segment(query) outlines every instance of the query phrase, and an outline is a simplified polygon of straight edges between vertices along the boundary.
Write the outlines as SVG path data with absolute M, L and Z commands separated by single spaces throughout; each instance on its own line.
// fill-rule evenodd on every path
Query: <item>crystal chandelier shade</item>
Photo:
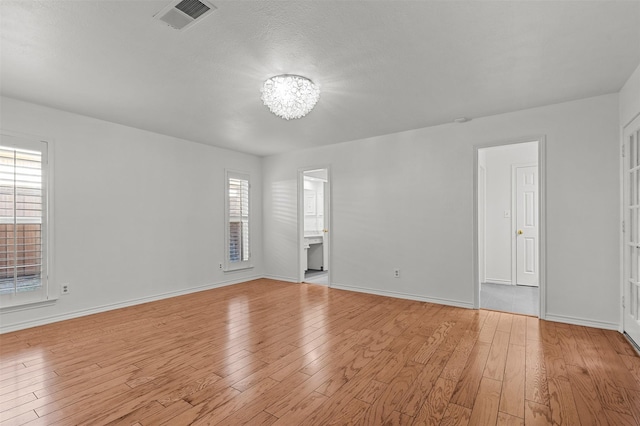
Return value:
M 313 109 L 319 99 L 320 91 L 317 85 L 307 78 L 302 76 L 285 74 L 272 77 L 265 81 L 261 90 L 262 94 L 261 98 L 265 106 L 267 106 L 271 112 L 280 117 L 287 120 L 296 119 L 303 117 Z

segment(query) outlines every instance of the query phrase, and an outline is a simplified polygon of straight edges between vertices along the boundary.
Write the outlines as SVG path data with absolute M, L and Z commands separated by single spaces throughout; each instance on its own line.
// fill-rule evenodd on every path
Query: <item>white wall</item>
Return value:
M 50 306 L 12 312 L 2 311 L 0 318 L 3 331 L 20 328 L 147 300 L 248 279 L 263 274 L 262 257 L 262 235 L 261 158 L 195 143 L 6 98 L 1 98 L 3 130 L 39 136 L 54 141 L 54 177 L 55 283 L 70 283 L 71 292 Z M 254 269 L 235 273 L 224 273 L 217 268 L 224 258 L 224 168 L 250 172 L 254 189 L 251 194 L 251 240 Z
M 640 65 L 639 65 L 619 93 L 620 103 L 619 109 L 620 111 L 620 123 L 622 127 L 629 123 L 640 111 Z
M 511 227 L 512 221 L 511 216 L 516 212 L 511 212 L 512 204 L 512 165 L 537 165 L 538 156 L 536 143 L 520 143 L 510 145 L 487 148 L 479 151 L 484 153 L 484 164 L 486 172 L 486 179 L 485 256 L 485 278 L 487 282 L 507 284 L 512 284 L 512 249 L 513 235 Z M 505 211 L 509 211 L 512 215 L 506 219 L 504 215 Z
M 270 276 L 296 281 L 297 277 L 296 174 L 300 166 L 332 165 L 332 269 L 334 285 L 471 307 L 473 303 L 473 171 L 473 145 L 515 140 L 528 136 L 547 135 L 547 316 L 552 319 L 585 323 L 615 329 L 619 321 L 618 178 L 618 151 L 614 146 L 619 137 L 617 94 L 613 94 L 477 119 L 463 125 L 449 124 L 268 157 L 263 161 L 264 199 L 264 239 L 266 272 Z M 394 267 L 401 267 L 401 278 L 392 278 Z

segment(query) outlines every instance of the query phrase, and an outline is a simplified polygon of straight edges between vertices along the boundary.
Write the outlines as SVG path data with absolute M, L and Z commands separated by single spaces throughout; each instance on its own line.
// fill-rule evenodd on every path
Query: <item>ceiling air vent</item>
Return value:
M 213 12 L 217 8 L 209 2 L 202 0 L 183 0 L 178 2 L 173 2 L 156 14 L 154 18 L 159 20 L 177 30 L 185 30 L 199 22 L 205 17 Z

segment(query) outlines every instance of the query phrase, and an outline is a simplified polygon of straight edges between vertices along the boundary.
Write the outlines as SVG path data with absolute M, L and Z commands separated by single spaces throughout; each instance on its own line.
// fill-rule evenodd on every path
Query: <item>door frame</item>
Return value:
M 482 258 L 478 257 L 478 273 L 480 282 L 486 282 L 486 168 L 479 166 L 478 169 L 478 179 L 479 179 L 477 188 L 482 184 L 482 199 L 478 198 L 477 212 L 479 212 L 482 207 L 482 217 L 483 221 L 481 225 L 478 225 L 478 244 L 482 244 Z M 480 241 L 480 231 L 482 231 L 482 241 Z M 482 179 L 479 178 L 482 174 Z
M 512 285 L 518 285 L 517 278 L 517 238 L 516 234 L 517 230 L 517 178 L 516 174 L 518 168 L 538 166 L 538 164 L 526 163 L 520 164 L 511 164 L 511 183 L 512 187 L 511 200 L 511 279 Z M 539 187 L 538 189 L 538 196 L 539 194 Z
M 539 223 L 539 245 L 538 249 L 539 265 L 539 319 L 546 319 L 546 177 L 546 135 L 535 135 L 537 136 L 525 137 L 516 139 L 477 144 L 473 146 L 474 151 L 473 156 L 473 216 L 472 227 L 473 241 L 472 245 L 473 267 L 473 277 L 472 277 L 474 296 L 474 309 L 480 309 L 479 251 L 478 248 L 479 235 L 478 224 L 478 151 L 481 149 L 530 142 L 537 142 L 538 146 L 538 169 L 539 175 L 538 179 L 539 201 L 538 207 Z
M 620 263 L 619 267 L 620 277 L 620 292 L 619 296 L 620 310 L 618 331 L 624 335 L 625 333 L 624 323 L 625 317 L 625 304 L 624 297 L 626 293 L 626 269 L 628 266 L 626 260 L 626 237 L 625 226 L 630 227 L 629 223 L 625 223 L 626 217 L 625 193 L 626 167 L 625 161 L 628 161 L 626 147 L 625 131 L 640 115 L 639 111 L 627 122 L 620 126 L 620 148 L 619 167 L 620 173 L 619 177 L 620 185 L 620 189 L 619 193 L 620 199 L 620 226 L 619 230 L 620 248 Z M 627 334 L 627 338 L 632 344 L 634 343 Z
M 328 225 L 327 229 L 332 233 L 332 216 L 333 204 L 332 200 L 333 196 L 331 169 L 330 165 L 321 165 L 319 166 L 307 166 L 298 168 L 297 185 L 297 213 L 298 231 L 297 235 L 298 239 L 298 277 L 297 282 L 300 283 L 304 282 L 304 271 L 302 268 L 302 257 L 304 253 L 304 172 L 322 169 L 327 169 L 327 185 L 329 194 L 328 205 L 329 209 L 324 212 L 327 216 L 326 221 Z M 332 287 L 332 272 L 333 258 L 332 254 L 333 238 L 329 236 L 328 254 L 330 267 L 328 271 L 328 287 Z

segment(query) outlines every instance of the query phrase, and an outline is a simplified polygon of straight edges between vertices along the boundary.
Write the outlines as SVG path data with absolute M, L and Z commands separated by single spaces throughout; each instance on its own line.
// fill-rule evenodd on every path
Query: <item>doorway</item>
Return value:
M 320 168 L 300 169 L 299 174 L 299 252 L 299 281 L 303 282 L 330 286 L 330 192 L 329 168 Z
M 475 307 L 542 317 L 544 293 L 543 245 L 542 241 L 543 229 L 541 204 L 543 200 L 543 152 L 544 147 L 542 138 L 503 144 L 496 144 L 476 147 L 475 158 L 475 236 L 477 243 L 475 248 L 476 260 Z

